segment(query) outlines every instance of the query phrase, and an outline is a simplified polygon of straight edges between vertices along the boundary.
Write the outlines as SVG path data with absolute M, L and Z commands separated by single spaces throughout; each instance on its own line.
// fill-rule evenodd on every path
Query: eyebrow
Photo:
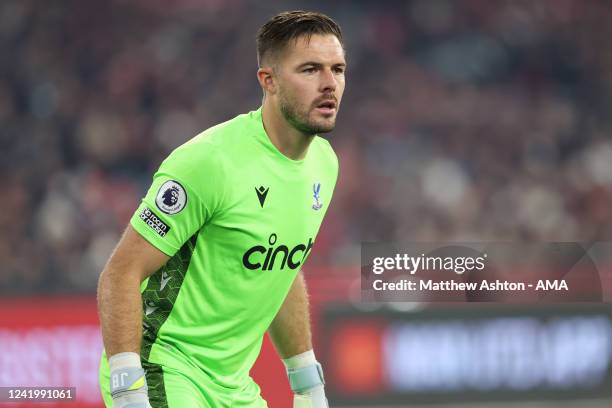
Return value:
M 297 67 L 298 69 L 302 68 L 306 66 L 322 67 L 324 64 L 317 62 L 312 61 L 308 61 L 301 64 Z M 337 64 L 333 64 L 332 67 L 337 67 L 339 66 L 346 67 L 346 63 L 335 63 Z

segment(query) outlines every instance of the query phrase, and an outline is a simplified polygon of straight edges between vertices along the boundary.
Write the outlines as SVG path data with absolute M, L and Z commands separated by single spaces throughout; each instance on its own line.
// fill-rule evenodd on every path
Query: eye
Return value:
M 317 70 L 313 67 L 308 67 L 302 70 L 304 71 L 301 72 L 308 73 L 313 73 Z
M 338 65 L 332 68 L 336 74 L 344 74 L 345 70 L 346 72 L 346 67 L 342 65 Z

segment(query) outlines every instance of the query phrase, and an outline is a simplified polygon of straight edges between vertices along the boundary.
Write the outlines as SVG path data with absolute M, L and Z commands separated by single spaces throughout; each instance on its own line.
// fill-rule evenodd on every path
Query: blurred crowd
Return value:
M 336 130 L 329 137 L 340 159 L 340 181 L 309 265 L 358 265 L 361 241 L 527 241 L 611 240 L 612 236 L 612 61 L 612 3 L 604 0 L 550 0 L 528 1 L 453 0 L 296 2 L 259 2 L 252 0 L 109 0 L 104 2 L 8 0 L 0 2 L 0 152 L 4 190 L 0 204 L 0 292 L 12 293 L 92 292 L 108 255 L 150 183 L 153 172 L 171 150 L 204 129 L 261 105 L 261 91 L 256 80 L 255 34 L 259 26 L 277 11 L 300 8 L 315 9 L 332 15 L 343 27 L 348 61 L 347 86 Z

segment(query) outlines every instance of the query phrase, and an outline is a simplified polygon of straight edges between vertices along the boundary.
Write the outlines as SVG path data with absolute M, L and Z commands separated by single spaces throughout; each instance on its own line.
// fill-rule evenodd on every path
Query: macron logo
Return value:
M 168 274 L 165 270 L 162 274 L 161 279 L 160 291 L 163 291 L 168 282 L 172 277 L 168 275 Z
M 267 194 L 268 194 L 269 188 L 265 188 L 262 186 L 258 187 L 260 188 L 255 188 L 255 190 L 261 206 L 263 208 Z

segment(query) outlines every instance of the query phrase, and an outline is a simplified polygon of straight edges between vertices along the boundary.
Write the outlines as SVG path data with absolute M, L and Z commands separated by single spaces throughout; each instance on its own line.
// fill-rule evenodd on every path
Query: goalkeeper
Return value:
M 105 405 L 114 408 L 267 407 L 257 384 L 249 376 L 267 330 L 286 368 L 294 395 L 294 407 L 327 408 L 322 369 L 312 349 L 307 296 L 301 269 L 308 256 L 332 196 L 338 173 L 338 161 L 329 143 L 318 135 L 333 131 L 344 87 L 345 57 L 340 28 L 331 18 L 319 13 L 296 11 L 277 14 L 260 29 L 257 39 L 259 69 L 256 73 L 264 95 L 261 108 L 210 128 L 172 152 L 156 172 L 149 189 L 99 278 L 98 304 L 105 350 L 100 367 L 100 382 Z

